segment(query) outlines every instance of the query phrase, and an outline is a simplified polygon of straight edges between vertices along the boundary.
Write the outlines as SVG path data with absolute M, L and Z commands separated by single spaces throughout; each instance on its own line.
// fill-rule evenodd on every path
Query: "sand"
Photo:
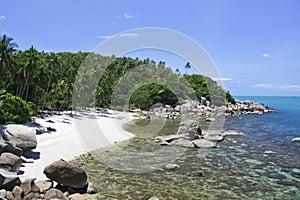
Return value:
M 35 178 L 39 180 L 47 179 L 43 172 L 44 167 L 56 160 L 63 159 L 69 161 L 78 156 L 88 151 L 110 145 L 112 145 L 116 142 L 128 139 L 134 136 L 134 135 L 123 130 L 122 127 L 128 121 L 132 120 L 132 114 L 130 113 L 111 111 L 112 110 L 104 111 L 90 110 L 88 111 L 77 111 L 72 117 L 68 114 L 64 113 L 60 115 L 54 115 L 44 118 L 37 118 L 34 120 L 42 126 L 38 127 L 29 127 L 35 129 L 46 130 L 47 127 L 55 128 L 57 131 L 43 131 L 45 132 L 37 136 L 37 148 L 26 154 L 25 155 L 27 160 L 33 163 L 23 163 L 19 173 L 20 173 L 20 179 L 23 180 L 30 178 Z M 47 122 L 49 120 L 53 121 L 55 123 Z

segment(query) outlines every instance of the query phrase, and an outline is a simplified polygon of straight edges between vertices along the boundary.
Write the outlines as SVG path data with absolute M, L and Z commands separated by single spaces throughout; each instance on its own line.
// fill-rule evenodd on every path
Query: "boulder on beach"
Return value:
M 37 142 L 36 135 L 34 130 L 27 127 L 23 125 L 22 125 L 11 124 L 7 125 L 5 130 L 3 131 L 2 135 L 2 139 L 6 142 L 7 142 L 13 145 L 22 149 L 23 151 L 24 152 L 29 151 L 36 148 L 37 144 Z
M 6 142 L 0 141 L 0 154 L 1 154 L 5 152 L 11 153 L 15 155 L 20 157 L 23 153 L 23 150 L 22 149 L 15 146 L 11 144 Z
M 44 199 L 47 200 L 57 199 L 62 200 L 67 200 L 66 196 L 64 195 L 62 191 L 61 191 L 57 189 L 53 188 L 49 190 L 48 190 L 45 195 Z
M 11 153 L 2 153 L 0 157 L 0 168 L 5 169 L 11 172 L 18 172 L 22 164 L 22 159 L 19 157 Z
M 62 159 L 52 163 L 44 168 L 44 173 L 48 178 L 57 182 L 62 185 L 77 188 L 83 188 L 87 183 L 87 176 L 85 171 L 81 168 L 76 165 Z
M 9 190 L 11 191 L 15 186 L 20 184 L 21 182 L 19 178 L 19 177 L 16 172 L 10 172 L 4 169 L 0 169 L 0 188 L 4 189 Z

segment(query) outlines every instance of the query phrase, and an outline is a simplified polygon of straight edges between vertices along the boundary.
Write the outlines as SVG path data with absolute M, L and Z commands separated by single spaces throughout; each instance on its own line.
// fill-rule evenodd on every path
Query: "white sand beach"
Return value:
M 90 110 L 88 111 L 84 111 L 76 112 L 72 118 L 69 114 L 54 115 L 44 118 L 36 118 L 35 121 L 41 125 L 38 129 L 46 130 L 41 134 L 37 135 L 37 148 L 27 154 L 27 160 L 34 162 L 24 163 L 20 170 L 21 170 L 20 178 L 23 180 L 30 178 L 37 178 L 37 180 L 42 180 L 47 178 L 43 173 L 43 170 L 45 166 L 57 160 L 62 159 L 69 161 L 78 156 L 90 150 L 114 144 L 116 142 L 128 139 L 134 135 L 122 129 L 122 125 L 132 119 L 132 114 L 130 113 L 111 111 L 111 110 L 103 112 L 103 111 Z M 56 129 L 56 131 L 47 131 L 46 129 L 49 127 Z M 36 129 L 38 127 L 31 127 Z M 49 122 L 50 119 L 53 122 Z

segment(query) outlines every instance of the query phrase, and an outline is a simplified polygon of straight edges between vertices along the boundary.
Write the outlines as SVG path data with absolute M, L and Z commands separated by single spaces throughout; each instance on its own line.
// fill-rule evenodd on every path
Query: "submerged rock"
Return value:
M 213 148 L 217 146 L 217 143 L 215 142 L 204 139 L 195 139 L 197 140 L 193 140 L 192 143 L 194 146 L 194 147 L 201 148 Z

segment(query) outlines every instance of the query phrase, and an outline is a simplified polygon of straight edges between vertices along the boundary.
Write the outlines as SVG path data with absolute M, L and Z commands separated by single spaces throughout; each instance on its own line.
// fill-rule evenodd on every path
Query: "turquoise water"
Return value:
M 90 178 L 101 187 L 101 199 L 147 199 L 154 195 L 162 199 L 242 199 L 276 199 L 291 200 L 300 199 L 300 143 L 294 143 L 290 140 L 295 137 L 300 137 L 300 97 L 235 97 L 241 100 L 249 99 L 260 102 L 278 111 L 262 115 L 246 115 L 227 118 L 224 128 L 236 130 L 245 133 L 246 137 L 228 138 L 219 143 L 218 148 L 210 149 L 188 149 L 176 160 L 171 162 L 180 166 L 174 170 L 157 170 L 147 173 L 126 173 L 107 166 L 103 160 L 117 158 L 121 164 L 129 154 L 123 152 L 154 152 L 163 147 L 151 140 L 145 132 L 136 130 L 144 125 L 148 125 L 149 121 L 145 120 L 137 121 L 127 125 L 127 129 L 137 134 L 138 138 L 120 143 L 119 148 L 115 150 L 107 149 L 102 149 L 98 152 L 103 159 L 86 162 L 86 168 Z M 179 121 L 167 121 L 166 126 L 156 135 L 166 135 L 177 131 Z M 156 158 L 154 153 L 149 162 L 150 167 Z M 134 159 L 139 163 L 141 159 Z

